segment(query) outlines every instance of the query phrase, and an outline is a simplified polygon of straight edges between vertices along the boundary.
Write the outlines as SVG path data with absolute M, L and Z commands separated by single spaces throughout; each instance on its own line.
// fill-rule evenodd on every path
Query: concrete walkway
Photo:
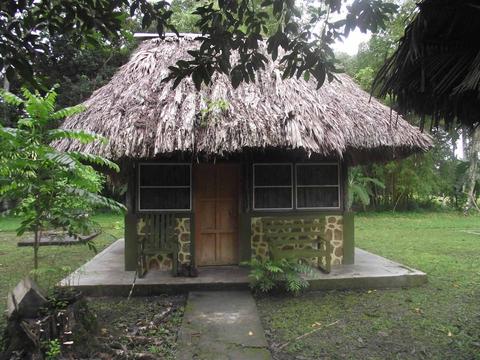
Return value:
M 178 344 L 179 353 L 176 359 L 183 360 L 190 360 L 194 359 L 203 360 L 248 360 L 271 359 L 264 333 L 258 314 L 254 300 L 249 291 L 200 291 L 189 293 L 182 325 L 179 335 Z

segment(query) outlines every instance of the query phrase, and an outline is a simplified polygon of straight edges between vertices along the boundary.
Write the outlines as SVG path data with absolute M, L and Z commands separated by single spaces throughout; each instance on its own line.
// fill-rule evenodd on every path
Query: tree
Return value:
M 75 105 L 84 101 L 91 95 L 93 91 L 107 83 L 111 78 L 117 69 L 127 61 L 136 44 L 135 40 L 129 32 L 125 31 L 125 35 L 114 41 L 101 41 L 95 46 L 88 44 L 77 47 L 69 36 L 55 36 L 50 39 L 50 48 L 48 53 L 40 54 L 36 56 L 32 65 L 35 69 L 36 76 L 45 87 L 50 88 L 56 84 L 62 83 L 62 87 L 57 89 L 57 105 L 61 108 Z M 5 126 L 14 126 L 14 122 L 18 115 L 15 108 L 6 108 L 6 104 L 0 104 L 0 122 Z M 15 79 L 9 85 L 9 91 L 13 93 L 19 93 L 22 86 L 20 79 Z
M 87 143 L 94 141 L 107 141 L 103 138 L 83 131 L 73 131 L 54 128 L 57 122 L 68 116 L 73 115 L 83 110 L 80 105 L 55 111 L 56 92 L 52 89 L 44 97 L 23 88 L 23 99 L 11 93 L 4 91 L 0 94 L 4 101 L 20 109 L 23 116 L 17 121 L 17 128 L 5 128 L 0 126 L 0 198 L 13 198 L 19 202 L 13 211 L 23 219 L 17 231 L 18 236 L 29 230 L 34 233 L 34 269 L 38 269 L 38 251 L 42 233 L 51 228 L 62 228 L 72 235 L 90 233 L 97 225 L 89 215 L 94 208 L 101 207 L 117 211 L 124 209 L 123 205 L 99 195 L 104 179 L 91 165 L 106 167 L 114 171 L 119 170 L 117 165 L 101 157 L 79 152 L 61 152 L 52 147 L 52 142 L 67 138 Z M 88 246 L 93 247 L 93 243 L 89 242 Z
M 137 43 L 128 31 L 122 37 L 113 41 L 100 40 L 95 46 L 87 44 L 77 48 L 68 36 L 57 36 L 50 39 L 50 52 L 44 56 L 37 56 L 34 66 L 37 76 L 42 78 L 42 83 L 50 89 L 56 84 L 63 84 L 56 90 L 58 94 L 57 105 L 61 108 L 79 104 L 86 100 L 94 90 L 106 84 L 111 78 L 120 66 L 127 62 L 129 57 Z M 16 84 L 16 89 L 20 89 L 20 84 Z
M 467 201 L 465 211 L 472 209 L 480 210 L 479 206 L 477 204 L 477 196 L 476 192 L 478 187 L 478 183 L 480 178 L 480 170 L 478 165 L 480 153 L 480 125 L 476 128 L 471 130 L 469 147 L 467 152 L 468 156 L 468 168 L 467 175 L 465 183 L 465 191 L 467 195 Z
M 198 4 L 194 13 L 199 18 L 195 25 L 202 34 L 198 50 L 190 52 L 191 59 L 180 60 L 171 69 L 170 79 L 177 85 L 184 77 L 191 76 L 196 86 L 210 83 L 213 73 L 219 72 L 229 75 L 234 86 L 243 81 L 255 81 L 255 71 L 263 68 L 267 60 L 261 48 L 261 42 L 266 39 L 268 55 L 275 60 L 280 55 L 284 77 L 303 76 L 307 79 L 313 76 L 320 88 L 326 79 L 333 80 L 335 69 L 334 55 L 331 46 L 335 40 L 348 36 L 349 32 L 357 28 L 365 32 L 369 30 L 375 32 L 384 26 L 388 16 L 396 10 L 396 5 L 378 0 L 354 0 L 347 8 L 346 17 L 332 21 L 331 13 L 340 12 L 344 0 L 324 0 L 317 2 L 309 2 L 303 14 L 292 0 L 265 0 L 259 4 L 249 0 L 207 0 Z M 7 78 L 11 81 L 16 75 L 34 83 L 34 71 L 31 65 L 38 51 L 49 52 L 49 39 L 55 36 L 68 35 L 77 46 L 85 42 L 98 43 L 98 32 L 105 38 L 115 38 L 119 35 L 123 20 L 126 16 L 141 17 L 142 28 L 147 28 L 155 22 L 158 34 L 163 35 L 167 29 L 176 32 L 173 20 L 175 9 L 166 1 L 150 2 L 146 0 L 99 0 L 93 1 L 71 0 L 14 0 L 0 2 L 0 49 L 3 58 L 0 64 L 0 71 L 5 70 Z M 273 34 L 267 27 L 274 22 L 279 24 Z M 232 52 L 238 52 L 239 56 L 232 57 Z
M 415 8 L 415 1 L 411 0 L 402 1 L 398 9 L 389 19 L 386 23 L 384 28 L 372 35 L 368 42 L 362 43 L 359 47 L 358 53 L 351 59 L 344 59 L 343 62 L 346 71 L 359 82 L 363 89 L 370 92 L 372 88 L 373 81 L 376 75 L 387 59 L 395 50 L 399 40 L 402 36 L 404 32 L 404 28 L 406 23 L 410 17 L 412 12 Z

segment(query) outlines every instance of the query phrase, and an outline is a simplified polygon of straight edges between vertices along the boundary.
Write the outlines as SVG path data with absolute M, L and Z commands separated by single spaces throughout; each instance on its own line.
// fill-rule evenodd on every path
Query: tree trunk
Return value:
M 37 229 L 37 230 L 34 231 L 34 271 L 35 269 L 34 276 L 34 280 L 37 281 L 38 260 L 38 252 L 40 244 L 41 234 L 42 236 L 42 231 Z
M 478 167 L 478 160 L 480 149 L 480 127 L 477 127 L 470 132 L 471 135 L 469 143 L 470 143 L 468 154 L 469 168 L 468 167 L 466 182 L 465 187 L 465 191 L 467 195 L 467 202 L 465 212 L 467 212 L 471 209 L 474 208 L 480 211 L 480 210 L 476 202 L 476 196 L 475 187 L 477 179 Z
M 457 131 L 454 129 L 450 131 L 449 136 L 450 134 L 451 146 L 451 151 L 452 151 L 451 155 L 452 159 L 455 159 L 456 157 L 457 144 L 458 138 Z
M 462 136 L 461 134 L 462 140 L 462 158 L 463 160 L 467 160 L 468 158 L 468 143 L 469 133 L 468 129 L 464 126 L 462 128 Z

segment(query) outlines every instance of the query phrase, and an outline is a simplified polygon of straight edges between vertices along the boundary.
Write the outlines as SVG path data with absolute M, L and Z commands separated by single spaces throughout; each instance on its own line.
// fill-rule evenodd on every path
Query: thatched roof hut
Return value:
M 391 95 L 396 101 L 399 110 L 406 113 L 412 111 L 425 117 L 432 116 L 432 126 L 438 126 L 443 119 L 447 127 L 457 121 L 461 124 L 471 127 L 480 124 L 480 42 L 478 38 L 480 31 L 480 9 L 478 0 L 424 0 L 417 3 L 418 11 L 406 28 L 404 36 L 400 39 L 398 48 L 386 62 L 379 72 L 373 87 L 383 95 Z
M 97 154 L 116 160 L 127 158 L 154 158 L 179 152 L 198 155 L 221 156 L 248 150 L 285 149 L 302 151 L 308 156 L 312 154 L 344 158 L 351 164 L 400 158 L 415 152 L 427 150 L 432 144 L 428 137 L 361 89 L 347 75 L 338 75 L 338 81 L 323 85 L 318 91 L 314 82 L 293 78 L 282 81 L 278 63 L 269 63 L 266 69 L 258 74 L 256 83 L 243 83 L 236 90 L 232 87 L 229 78 L 222 74 L 214 74 L 211 86 L 202 88 L 198 93 L 191 79 L 185 79 L 174 90 L 171 83 L 161 82 L 169 73 L 168 67 L 189 56 L 186 52 L 196 46 L 193 35 L 180 38 L 153 39 L 142 42 L 127 64 L 121 67 L 109 83 L 96 91 L 85 103 L 87 110 L 66 120 L 62 127 L 73 129 L 78 128 L 104 135 L 110 140 L 108 145 L 94 144 L 85 145 L 66 140 L 57 145 L 62 150 L 81 150 Z
M 354 262 L 353 216 L 349 211 L 347 201 L 348 165 L 399 158 L 431 147 L 431 139 L 364 92 L 347 76 L 339 74 L 339 79 L 316 90 L 316 83 L 297 79 L 280 80 L 279 63 L 269 63 L 266 69 L 258 73 L 256 83 L 244 83 L 234 90 L 228 77 L 217 73 L 213 76 L 212 85 L 196 91 L 192 79 L 185 79 L 173 90 L 172 84 L 161 81 L 169 75 L 168 67 L 188 57 L 187 50 L 197 47 L 193 35 L 180 38 L 154 39 L 143 42 L 127 64 L 120 68 L 109 83 L 95 92 L 85 103 L 87 110 L 66 120 L 63 127 L 73 129 L 82 129 L 101 134 L 110 139 L 108 145 L 96 144 L 83 145 L 72 141 L 63 141 L 56 145 L 62 150 L 80 150 L 101 155 L 120 162 L 127 185 L 126 203 L 128 210 L 125 226 L 125 269 L 138 271 L 140 276 L 152 269 L 171 269 L 174 275 L 181 266 L 237 265 L 252 258 L 266 259 L 270 256 L 317 258 L 317 266 L 328 272 L 331 265 L 350 264 Z M 286 230 L 289 243 L 278 247 L 272 237 L 279 228 L 283 238 Z

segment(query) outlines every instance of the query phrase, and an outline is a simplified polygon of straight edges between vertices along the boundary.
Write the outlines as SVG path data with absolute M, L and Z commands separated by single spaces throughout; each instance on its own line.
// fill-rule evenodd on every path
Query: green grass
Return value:
M 3 315 L 6 304 L 6 295 L 24 276 L 28 275 L 33 267 L 33 247 L 17 247 L 18 238 L 14 230 L 19 226 L 20 219 L 11 217 L 0 217 L 0 311 Z M 39 283 L 42 288 L 50 288 L 69 273 L 74 270 L 96 254 L 83 244 L 65 246 L 41 246 L 39 252 L 39 264 L 40 270 Z M 123 219 L 122 215 L 100 214 L 94 217 L 102 226 L 103 232 L 94 241 L 97 251 L 101 251 L 115 240 L 123 236 Z M 0 315 L 0 332 L 4 326 L 4 317 Z
M 480 359 L 480 236 L 462 230 L 480 230 L 480 217 L 467 217 L 454 213 L 425 213 L 397 214 L 382 213 L 356 216 L 356 240 L 359 247 L 429 273 L 429 283 L 419 288 L 375 291 L 337 291 L 308 293 L 295 298 L 285 297 L 258 298 L 258 306 L 268 338 L 273 348 L 290 341 L 289 345 L 275 355 L 280 359 L 433 359 Z M 0 311 L 4 311 L 7 292 L 24 276 L 29 273 L 33 262 L 33 248 L 16 246 L 17 240 L 14 231 L 20 221 L 14 218 L 0 218 Z M 40 284 L 45 287 L 53 285 L 70 271 L 78 267 L 94 255 L 85 245 L 41 247 L 40 252 L 40 266 L 45 269 L 40 278 Z M 108 214 L 97 215 L 97 219 L 102 225 L 105 232 L 95 240 L 99 252 L 123 234 L 123 222 L 121 217 Z M 295 338 L 314 329 L 319 326 L 320 330 L 300 340 L 294 341 Z M 1 318 L 0 328 L 5 324 Z
M 356 243 L 359 247 L 426 272 L 429 280 L 428 284 L 418 288 L 383 290 L 312 292 L 296 298 L 272 297 L 258 299 L 258 307 L 272 348 L 291 342 L 275 355 L 281 359 L 480 359 L 480 216 L 465 217 L 456 213 L 420 213 L 402 214 L 380 213 L 356 216 Z M 320 327 L 318 331 L 299 340 L 293 340 L 299 336 Z M 477 230 L 477 234 L 469 233 L 462 230 Z

